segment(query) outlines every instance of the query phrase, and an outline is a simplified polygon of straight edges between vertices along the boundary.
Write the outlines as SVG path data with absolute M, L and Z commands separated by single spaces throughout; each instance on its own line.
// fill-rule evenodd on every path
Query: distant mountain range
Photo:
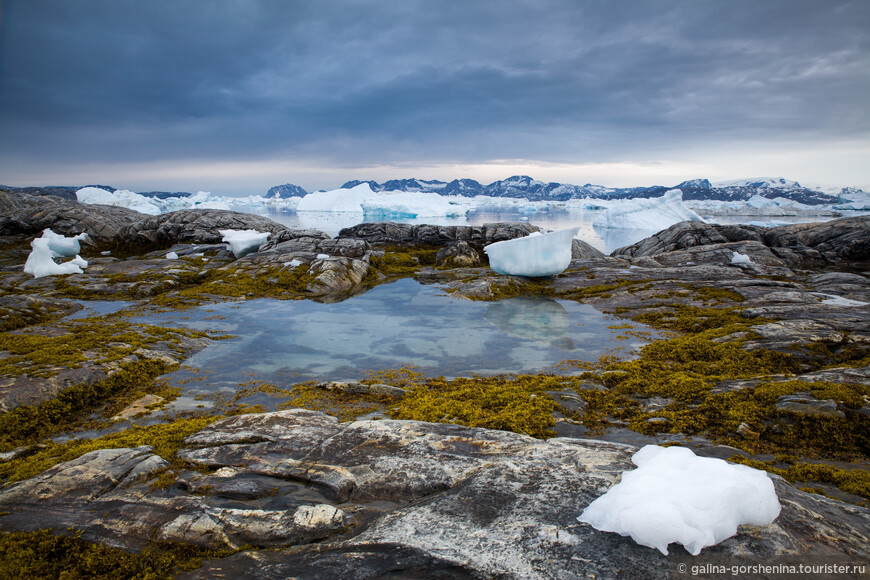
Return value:
M 515 176 L 487 185 L 468 179 L 456 180 L 449 182 L 412 179 L 392 180 L 380 184 L 373 181 L 348 181 L 341 188 L 351 188 L 366 182 L 374 191 L 434 192 L 444 195 L 507 197 L 528 199 L 532 201 L 562 201 L 581 198 L 610 199 L 645 198 L 660 197 L 669 190 L 680 189 L 685 200 L 745 201 L 756 195 L 770 199 L 781 197 L 809 205 L 833 204 L 842 201 L 843 194 L 856 193 L 860 190 L 845 188 L 840 196 L 827 194 L 823 192 L 801 186 L 798 182 L 780 178 L 726 182 L 714 185 L 707 179 L 690 180 L 671 187 L 659 186 L 624 188 L 611 188 L 599 185 L 587 184 L 582 186 L 552 182 L 547 183 L 536 180 L 528 176 Z
M 375 191 L 433 192 L 438 194 L 471 197 L 482 195 L 493 197 L 525 198 L 531 201 L 563 201 L 582 198 L 607 199 L 650 198 L 659 197 L 669 190 L 681 189 L 684 200 L 747 201 L 755 195 L 770 199 L 784 198 L 807 205 L 821 205 L 848 202 L 855 196 L 867 195 L 859 188 L 843 188 L 837 196 L 802 186 L 798 182 L 780 178 L 769 178 L 731 181 L 713 184 L 707 179 L 688 180 L 674 186 L 656 186 L 625 188 L 612 188 L 599 185 L 587 184 L 582 186 L 552 182 L 545 183 L 524 175 L 516 176 L 484 185 L 472 179 L 459 179 L 448 182 L 433 180 L 411 179 L 391 180 L 381 183 L 374 181 L 348 181 L 340 187 L 347 189 L 366 183 Z M 52 195 L 75 200 L 75 192 L 82 187 L 97 187 L 114 192 L 116 188 L 103 185 L 81 186 L 10 187 L 0 185 L 0 190 L 10 190 L 33 195 Z M 271 187 L 265 196 L 269 198 L 304 197 L 308 192 L 298 185 L 284 184 Z M 187 192 L 138 192 L 151 198 L 187 197 L 193 194 Z

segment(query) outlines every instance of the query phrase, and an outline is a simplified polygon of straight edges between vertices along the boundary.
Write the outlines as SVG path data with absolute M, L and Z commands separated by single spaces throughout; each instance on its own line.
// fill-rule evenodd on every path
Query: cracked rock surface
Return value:
M 5 529 L 82 528 L 84 537 L 136 551 L 152 537 L 214 547 L 248 547 L 232 556 L 213 560 L 182 577 L 325 578 L 378 578 L 386 575 L 464 578 L 668 577 L 670 563 L 665 556 L 619 535 L 600 532 L 574 519 L 587 505 L 617 482 L 637 448 L 608 442 L 565 438 L 541 440 L 509 432 L 409 421 L 340 421 L 312 410 L 290 410 L 225 418 L 188 437 L 178 457 L 207 470 L 182 472 L 169 490 L 154 489 L 150 482 L 167 464 L 147 447 L 95 451 L 0 491 L 0 527 Z M 705 555 L 747 554 L 756 556 L 820 554 L 870 557 L 870 510 L 809 494 L 773 477 L 784 511 L 770 526 L 742 527 L 736 536 L 704 551 Z

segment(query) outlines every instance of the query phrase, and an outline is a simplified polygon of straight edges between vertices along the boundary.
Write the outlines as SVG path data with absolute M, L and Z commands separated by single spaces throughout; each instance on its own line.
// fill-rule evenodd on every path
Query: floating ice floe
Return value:
M 749 255 L 742 254 L 734 250 L 730 263 L 735 265 L 746 264 L 751 264 L 753 263 Z
M 78 274 L 83 273 L 83 268 L 87 268 L 88 262 L 77 255 L 80 250 L 79 242 L 88 238 L 86 234 L 81 234 L 70 238 L 54 233 L 51 229 L 46 229 L 41 237 L 35 239 L 31 242 L 32 250 L 25 263 L 23 271 L 37 278 L 55 275 Z M 74 259 L 64 263 L 58 264 L 53 259 L 57 257 L 65 257 L 75 255 Z
M 247 230 L 219 230 L 220 235 L 224 237 L 221 240 L 230 244 L 230 248 L 235 257 L 238 258 L 258 250 L 260 246 L 266 242 L 270 234 L 267 232 L 260 232 L 256 230 L 251 229 Z
M 500 274 L 530 277 L 549 276 L 559 274 L 567 268 L 571 261 L 571 252 L 573 239 L 577 232 L 577 227 L 545 234 L 536 232 L 525 237 L 493 243 L 483 249 L 488 255 L 491 268 Z
M 593 226 L 603 228 L 617 228 L 651 230 L 659 231 L 665 229 L 678 222 L 689 220 L 704 221 L 699 215 L 690 209 L 683 203 L 681 190 L 674 189 L 657 198 L 640 198 L 624 200 L 614 204 L 594 220 Z
M 665 448 L 648 444 L 631 457 L 638 469 L 623 473 L 621 482 L 591 503 L 577 519 L 601 531 L 614 532 L 630 537 L 639 544 L 655 548 L 667 556 L 670 542 L 680 543 L 693 555 L 698 555 L 703 548 L 717 544 L 736 534 L 738 526 L 746 524 L 761 526 L 769 524 L 779 515 L 781 508 L 772 482 L 765 472 L 740 465 L 730 464 L 720 459 L 698 457 L 689 449 L 678 447 Z

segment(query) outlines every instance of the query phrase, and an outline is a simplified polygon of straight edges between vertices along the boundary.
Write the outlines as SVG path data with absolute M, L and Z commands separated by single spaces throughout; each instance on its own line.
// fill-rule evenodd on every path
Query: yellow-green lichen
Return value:
M 109 580 L 154 580 L 173 577 L 182 572 L 199 568 L 206 559 L 227 556 L 231 551 L 217 551 L 180 543 L 153 542 L 140 552 L 136 553 L 81 539 L 81 531 L 70 529 L 64 535 L 47 530 L 39 530 L 31 532 L 10 532 L 0 531 L 0 578 L 55 578 L 67 580 L 99 578 Z

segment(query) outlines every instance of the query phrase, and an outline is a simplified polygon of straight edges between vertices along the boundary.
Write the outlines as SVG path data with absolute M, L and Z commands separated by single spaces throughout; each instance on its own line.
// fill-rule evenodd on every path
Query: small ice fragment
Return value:
M 77 255 L 81 251 L 80 244 L 81 241 L 87 241 L 88 237 L 86 233 L 82 233 L 72 237 L 67 237 L 57 234 L 50 229 L 45 229 L 41 238 L 47 240 L 49 249 L 53 252 L 55 257 L 69 257 Z
M 284 262 L 283 265 L 285 267 L 295 268 L 301 265 L 302 261 L 298 259 L 294 258 L 294 259 L 288 262 Z
M 733 251 L 733 255 L 730 264 L 751 264 L 753 263 L 748 255 L 742 254 L 736 251 Z
M 43 237 L 34 239 L 31 243 L 33 249 L 27 259 L 24 268 L 24 272 L 32 275 L 36 278 L 55 275 L 76 274 L 82 274 L 82 267 L 87 267 L 87 262 L 82 259 L 78 256 L 74 259 L 68 262 L 61 264 L 54 263 L 54 254 L 50 248 L 50 240 Z
M 320 260 L 329 259 L 330 257 L 330 255 L 321 253 L 316 256 L 316 259 Z
M 247 230 L 219 230 L 219 233 L 223 236 L 222 241 L 229 243 L 234 256 L 238 258 L 258 250 L 260 246 L 266 242 L 270 234 L 266 232 L 261 232 L 251 229 Z
M 747 524 L 761 526 L 769 524 L 779 515 L 781 508 L 772 482 L 765 472 L 740 465 L 730 464 L 720 459 L 698 457 L 688 448 L 647 445 L 634 454 L 632 460 L 639 468 L 623 473 L 620 482 L 590 504 L 577 519 L 601 531 L 614 532 L 630 537 L 639 544 L 656 548 L 667 556 L 670 542 L 680 543 L 693 555 L 698 555 L 703 548 L 717 544 L 736 534 L 738 525 Z
M 170 252 L 166 254 L 165 257 L 167 259 L 175 260 L 179 258 L 178 254 L 175 252 Z
M 106 256 L 111 254 L 111 251 L 109 250 L 105 250 L 107 251 L 102 251 L 101 254 L 102 255 Z

